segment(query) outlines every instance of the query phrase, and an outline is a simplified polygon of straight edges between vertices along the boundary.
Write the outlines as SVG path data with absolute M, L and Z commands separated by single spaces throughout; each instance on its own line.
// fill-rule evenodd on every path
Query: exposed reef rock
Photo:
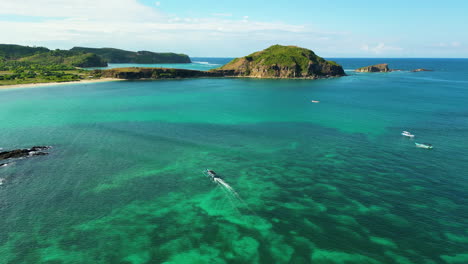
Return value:
M 373 65 L 359 68 L 354 71 L 358 72 L 388 72 L 393 71 L 389 69 L 388 64 L 376 64 L 378 65 Z
M 432 70 L 421 68 L 418 69 L 413 70 L 410 72 L 419 72 L 430 71 L 434 71 Z
M 47 146 L 34 146 L 34 147 L 27 149 L 19 149 L 8 151 L 0 152 L 0 160 L 5 160 L 15 158 L 21 158 L 33 156 L 47 155 L 49 153 L 43 151 L 48 149 L 51 147 Z M 4 162 L 1 166 L 5 166 Z
M 307 49 L 294 46 L 288 46 L 274 45 L 262 51 L 256 52 L 244 57 L 238 58 L 219 68 L 211 70 L 211 72 L 221 73 L 223 76 L 230 77 L 276 78 L 298 78 L 313 79 L 344 76 L 346 75 L 342 67 L 333 61 L 328 61 L 318 56 L 312 51 Z

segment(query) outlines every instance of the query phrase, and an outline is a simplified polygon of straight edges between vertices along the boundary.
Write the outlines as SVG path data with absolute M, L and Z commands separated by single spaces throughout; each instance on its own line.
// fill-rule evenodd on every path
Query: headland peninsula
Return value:
M 166 53 L 159 53 L 147 51 L 141 51 L 135 52 L 109 48 L 104 48 L 100 49 L 77 47 L 67 50 L 53 50 L 43 47 L 33 47 L 10 44 L 0 44 L 0 87 L 21 85 L 28 84 L 53 83 L 102 80 L 102 78 L 86 68 L 93 67 L 105 67 L 110 63 L 191 63 L 190 59 L 186 54 Z

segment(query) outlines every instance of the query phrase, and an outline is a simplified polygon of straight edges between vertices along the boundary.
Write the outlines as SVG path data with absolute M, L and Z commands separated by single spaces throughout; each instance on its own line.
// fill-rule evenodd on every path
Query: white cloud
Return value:
M 158 1 L 154 3 L 156 4 L 155 5 L 158 7 L 162 4 Z
M 37 16 L 49 18 L 83 19 L 97 21 L 107 20 L 108 21 L 124 20 L 139 21 L 159 19 L 165 17 L 155 9 L 143 5 L 134 0 L 69 0 L 65 1 L 61 0 L 19 0 L 17 1 L 2 1 L 0 10 L 0 14 L 18 15 L 25 16 Z
M 305 26 L 274 22 L 248 21 L 246 17 L 239 19 L 228 18 L 229 14 L 223 14 L 219 17 L 203 18 L 179 17 L 171 16 L 161 13 L 157 9 L 140 4 L 135 0 L 69 0 L 65 2 L 61 0 L 18 0 L 22 3 L 10 1 L 3 3 L 0 14 L 35 16 L 39 14 L 46 19 L 39 22 L 35 21 L 0 21 L 2 32 L 0 36 L 0 43 L 13 43 L 31 45 L 52 45 L 51 48 L 66 48 L 76 45 L 91 45 L 118 46 L 135 49 L 139 48 L 154 49 L 155 44 L 159 47 L 164 44 L 167 49 L 178 51 L 176 47 L 191 46 L 190 40 L 196 41 L 204 39 L 208 47 L 213 38 L 224 39 L 228 41 L 241 41 L 259 34 L 268 34 L 272 39 L 277 38 L 279 32 L 290 32 L 294 33 L 309 32 Z
M 26 45 L 40 45 L 52 48 L 70 48 L 74 46 L 113 47 L 134 50 L 170 51 L 187 53 L 196 56 L 240 56 L 266 47 L 273 44 L 289 44 L 302 46 L 312 49 L 322 56 L 321 51 L 327 51 L 331 54 L 345 50 L 351 46 L 348 42 L 344 42 L 345 33 L 335 32 L 324 32 L 307 25 L 293 24 L 281 22 L 271 22 L 259 21 L 246 16 L 236 18 L 230 14 L 219 14 L 205 18 L 183 17 L 162 13 L 155 3 L 152 7 L 143 5 L 134 0 L 22 0 L 12 1 L 3 0 L 0 16 L 4 14 L 27 16 L 40 16 L 45 19 L 38 21 L 10 21 L 0 20 L 0 27 L 3 31 L 0 35 L 0 43 L 12 43 Z
M 403 49 L 399 47 L 389 46 L 384 43 L 378 43 L 378 44 L 374 46 L 370 46 L 369 44 L 366 44 L 361 47 L 361 50 L 372 53 L 377 54 L 381 54 L 389 52 L 402 51 Z

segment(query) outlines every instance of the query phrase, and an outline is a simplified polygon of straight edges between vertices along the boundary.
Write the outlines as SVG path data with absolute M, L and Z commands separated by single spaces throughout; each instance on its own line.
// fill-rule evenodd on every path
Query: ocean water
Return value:
M 13 161 L 6 167 L 0 168 L 0 177 L 6 180 L 0 188 L 0 263 L 135 263 L 428 263 L 468 263 L 468 82 L 468 59 L 334 59 L 348 69 L 384 62 L 406 71 L 386 73 L 349 73 L 346 77 L 323 80 L 192 79 L 181 80 L 127 81 L 0 90 L 0 148 L 10 149 L 41 145 L 53 145 L 49 155 Z M 201 172 L 206 168 L 214 169 L 233 190 L 212 181 Z M 415 148 L 415 142 L 433 143 L 433 150 Z M 435 71 L 412 73 L 407 70 L 426 67 Z M 416 135 L 413 140 L 399 134 L 405 129 Z M 215 64 L 206 59 L 199 61 Z

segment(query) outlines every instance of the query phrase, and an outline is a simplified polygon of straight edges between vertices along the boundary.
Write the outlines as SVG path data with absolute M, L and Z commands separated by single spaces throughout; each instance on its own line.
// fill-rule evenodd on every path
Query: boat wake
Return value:
M 219 65 L 221 64 L 217 64 L 201 61 L 193 61 L 191 62 L 195 64 L 210 65 Z
M 213 170 L 207 169 L 204 172 L 205 175 L 211 178 L 212 181 L 218 185 L 227 196 L 232 206 L 240 213 L 238 208 L 235 204 L 235 202 L 237 202 L 244 206 L 250 211 L 254 214 L 255 214 L 246 203 L 239 195 L 235 190 L 233 187 L 232 187 L 216 174 Z

